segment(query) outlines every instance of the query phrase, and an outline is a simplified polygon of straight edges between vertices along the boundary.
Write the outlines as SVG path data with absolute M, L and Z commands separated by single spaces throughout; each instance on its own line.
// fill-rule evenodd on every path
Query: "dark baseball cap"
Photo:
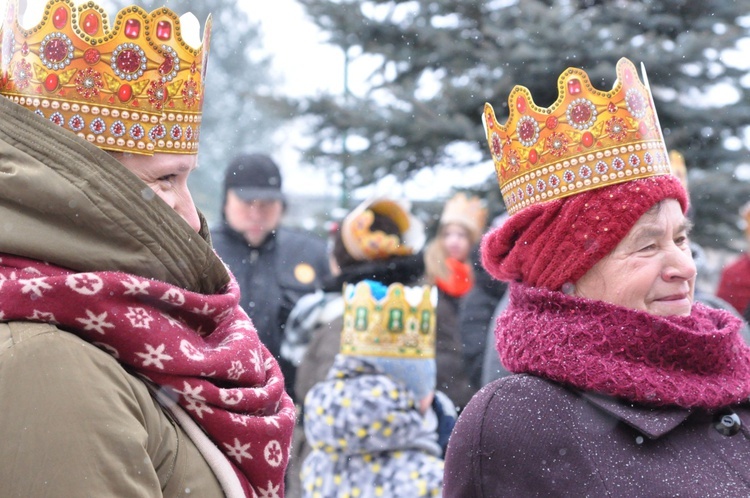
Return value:
M 284 201 L 285 197 L 281 190 L 282 180 L 278 165 L 266 154 L 243 154 L 232 159 L 225 173 L 225 191 L 231 190 L 240 198 L 245 201 L 260 200 L 279 200 Z

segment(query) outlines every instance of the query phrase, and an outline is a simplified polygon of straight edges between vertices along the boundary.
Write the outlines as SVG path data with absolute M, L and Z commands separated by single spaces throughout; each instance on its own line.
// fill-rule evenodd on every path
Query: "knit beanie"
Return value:
M 661 175 L 625 182 L 530 206 L 513 215 L 500 227 L 488 233 L 482 240 L 482 263 L 489 273 L 497 279 L 507 281 L 519 281 L 531 286 L 544 287 L 551 290 L 560 290 L 566 282 L 574 283 L 601 259 L 612 251 L 627 234 L 640 217 L 660 201 L 670 198 L 678 200 L 684 213 L 688 207 L 687 195 L 679 179 L 671 175 Z

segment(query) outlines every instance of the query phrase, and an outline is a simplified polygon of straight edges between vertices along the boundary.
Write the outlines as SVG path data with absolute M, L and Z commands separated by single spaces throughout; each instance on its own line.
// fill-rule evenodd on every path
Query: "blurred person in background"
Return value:
M 380 496 L 399 497 L 440 496 L 443 478 L 443 453 L 455 420 L 455 407 L 445 395 L 436 390 L 435 333 L 435 308 L 438 297 L 434 287 L 405 287 L 397 282 L 387 287 L 371 279 L 348 285 L 344 290 L 344 313 L 339 353 L 324 380 L 314 385 L 306 395 L 304 409 L 306 439 L 312 450 L 303 462 L 302 476 L 304 497 L 331 496 Z
M 331 276 L 325 280 L 322 291 L 304 296 L 291 313 L 282 350 L 287 359 L 299 367 L 295 387 L 296 398 L 300 405 L 313 385 L 325 379 L 340 349 L 340 341 L 345 308 L 343 293 L 344 284 L 354 284 L 369 279 L 388 285 L 395 283 L 413 285 L 424 277 L 423 247 L 425 239 L 424 227 L 421 221 L 411 213 L 411 205 L 407 200 L 385 197 L 375 197 L 364 201 L 347 214 L 331 237 L 330 252 Z M 299 416 L 289 468 L 289 497 L 299 497 L 299 470 L 302 461 L 309 451 L 304 436 L 302 425 L 304 418 Z
M 478 197 L 457 193 L 446 202 L 438 222 L 436 235 L 425 247 L 425 279 L 428 284 L 436 286 L 438 290 L 437 313 L 437 334 L 436 355 L 438 388 L 445 393 L 459 408 L 465 406 L 475 392 L 468 377 L 468 369 L 464 360 L 461 332 L 459 328 L 459 311 L 461 304 L 473 287 L 475 280 L 471 257 L 472 248 L 479 242 L 486 224 L 487 211 Z
M 475 284 L 462 302 L 459 309 L 459 328 L 462 338 L 464 359 L 471 384 L 475 391 L 493 379 L 508 372 L 501 366 L 494 347 L 494 330 L 497 317 L 507 304 L 507 283 L 496 280 L 485 270 L 481 263 L 481 256 L 478 244 L 472 252 L 472 260 L 475 278 Z M 507 211 L 494 217 L 490 225 L 490 230 L 497 228 L 507 219 Z
M 594 90 L 585 71 L 569 67 L 556 81 L 561 94 L 549 109 L 536 107 L 527 88 L 517 86 L 510 92 L 508 123 L 500 126 L 489 103 L 485 106 L 484 123 L 509 218 L 504 225 L 483 237 L 482 262 L 493 277 L 509 282 L 510 302 L 498 321 L 496 346 L 503 364 L 513 373 L 482 388 L 462 413 L 450 438 L 445 464 L 444 495 L 448 497 L 499 496 L 748 496 L 750 481 L 746 463 L 750 455 L 750 350 L 739 333 L 742 322 L 730 313 L 694 301 L 695 268 L 689 245 L 688 195 L 679 180 L 673 176 L 648 87 L 640 83 L 634 64 L 623 58 L 616 64 L 617 79 L 611 91 Z
M 708 271 L 708 263 L 704 249 L 696 241 L 692 240 L 690 242 L 691 253 L 696 266 L 697 274 L 694 293 L 696 302 L 700 302 L 708 306 L 728 311 L 742 319 L 741 313 L 731 304 L 718 295 L 718 293 L 708 289 L 706 280 L 701 280 L 700 276 L 705 275 Z M 688 195 L 690 197 L 688 177 L 686 163 L 683 154 L 673 149 L 670 153 L 670 163 L 672 174 L 679 179 Z M 746 343 L 750 344 L 750 327 L 743 317 L 743 323 L 740 332 Z M 689 209 L 685 216 L 692 220 L 692 209 Z
M 721 274 L 717 290 L 717 296 L 731 304 L 739 313 L 744 313 L 750 303 L 750 254 L 745 251 L 723 268 Z M 746 245 L 750 240 L 750 202 L 746 202 L 740 209 L 739 213 L 745 225 L 745 233 Z
M 283 480 L 294 421 L 294 405 L 282 387 L 282 373 L 240 306 L 238 284 L 212 249 L 206 221 L 196 208 L 186 182 L 197 165 L 197 148 L 211 23 L 207 21 L 202 41 L 198 19 L 160 7 L 149 14 L 137 5 L 121 9 L 111 31 L 104 10 L 92 1 L 75 7 L 68 0 L 50 0 L 38 25 L 25 29 L 16 21 L 23 16 L 14 0 L 2 14 L 0 45 L 0 217 L 4 231 L 0 237 L 0 402 L 3 412 L 0 427 L 0 479 L 2 496 L 276 496 L 284 494 Z
M 320 288 L 322 282 L 330 273 L 324 240 L 316 235 L 305 231 L 285 227 L 281 224 L 287 200 L 282 188 L 282 178 L 278 165 L 267 155 L 255 153 L 237 155 L 230 163 L 225 173 L 223 213 L 223 224 L 212 231 L 214 247 L 219 255 L 237 277 L 241 292 L 241 304 L 259 332 L 260 338 L 281 365 L 287 391 L 294 398 L 293 389 L 296 372 L 294 365 L 280 356 L 280 348 L 285 332 L 285 325 L 289 314 L 299 298 Z

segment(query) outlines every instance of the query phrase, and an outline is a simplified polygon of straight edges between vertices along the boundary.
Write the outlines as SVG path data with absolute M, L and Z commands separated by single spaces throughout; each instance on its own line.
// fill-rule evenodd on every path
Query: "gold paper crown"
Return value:
M 111 31 L 105 11 L 92 0 L 75 7 L 72 0 L 51 0 L 46 4 L 41 21 L 34 28 L 23 29 L 19 22 L 20 14 L 17 0 L 10 0 L 0 31 L 0 94 L 104 149 L 152 155 L 156 152 L 197 154 L 211 21 L 207 19 L 202 46 L 193 48 L 183 40 L 179 17 L 168 8 L 159 8 L 149 14 L 136 5 L 119 11 Z
M 682 154 L 676 150 L 670 150 L 669 157 L 672 174 L 678 178 L 681 182 L 687 192 L 688 186 L 688 181 L 686 165 L 683 154 Z
M 373 297 L 371 289 L 367 282 L 361 282 L 355 285 L 348 284 L 344 286 L 344 297 L 345 307 L 341 340 L 341 353 L 348 355 L 412 358 L 435 358 L 435 309 L 437 298 L 437 291 L 432 286 L 414 287 L 406 287 L 398 282 L 389 286 L 384 297 L 378 300 Z
M 354 259 L 359 261 L 381 259 L 394 256 L 401 256 L 413 254 L 419 250 L 424 242 L 424 235 L 423 224 L 409 213 L 409 206 L 399 201 L 383 198 L 376 198 L 363 202 L 348 214 L 342 222 L 341 231 L 342 240 L 347 251 Z M 376 213 L 391 219 L 398 227 L 400 236 L 385 233 L 381 231 L 371 229 Z
M 446 202 L 440 220 L 441 225 L 456 223 L 467 228 L 475 242 L 480 238 L 485 226 L 487 218 L 487 209 L 483 204 L 480 198 L 476 196 L 467 197 L 465 193 L 458 193 Z
M 586 73 L 581 69 L 569 68 L 558 77 L 558 98 L 549 108 L 540 108 L 534 102 L 528 89 L 521 86 L 514 87 L 509 96 L 509 118 L 504 126 L 498 125 L 492 106 L 485 103 L 484 122 L 488 141 L 505 205 L 511 215 L 525 207 L 541 202 L 565 197 L 580 192 L 640 178 L 671 173 L 668 157 L 649 89 L 639 80 L 635 67 L 629 60 L 622 58 L 616 65 L 617 79 L 611 91 L 605 92 L 593 88 Z

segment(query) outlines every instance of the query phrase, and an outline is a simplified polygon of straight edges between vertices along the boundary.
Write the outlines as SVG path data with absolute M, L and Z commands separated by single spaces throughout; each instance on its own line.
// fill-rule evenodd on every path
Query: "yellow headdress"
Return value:
M 437 290 L 432 286 L 416 287 L 406 287 L 399 283 L 391 284 L 382 299 L 375 299 L 367 282 L 361 282 L 355 285 L 348 284 L 344 288 L 344 297 L 345 307 L 341 340 L 341 353 L 346 355 L 391 357 L 398 358 L 435 358 L 435 308 L 437 301 Z
M 425 236 L 423 223 L 409 212 L 409 202 L 382 198 L 374 198 L 363 202 L 354 209 L 344 218 L 341 228 L 341 237 L 347 252 L 356 260 L 360 261 L 380 259 L 396 256 L 410 255 L 419 251 L 424 243 Z M 398 228 L 400 236 L 385 233 L 371 228 L 376 214 L 392 219 Z
M 527 87 L 516 86 L 509 95 L 509 116 L 505 126 L 497 123 L 492 105 L 485 103 L 484 118 L 485 129 L 505 206 L 511 215 L 527 206 L 634 179 L 670 173 L 668 157 L 649 89 L 639 79 L 635 68 L 629 60 L 623 58 L 616 64 L 617 79 L 611 91 L 605 92 L 593 88 L 586 73 L 581 69 L 569 68 L 558 77 L 558 99 L 548 108 L 537 107 Z
M 688 190 L 688 179 L 686 165 L 683 154 L 676 150 L 670 150 L 669 156 L 672 174 L 678 178 L 681 182 L 686 191 Z
M 470 233 L 473 242 L 475 243 L 480 239 L 485 227 L 487 216 L 487 209 L 482 203 L 481 198 L 474 196 L 468 196 L 463 193 L 458 193 L 446 202 L 440 220 L 441 225 L 456 223 L 466 228 Z
M 104 149 L 150 155 L 156 152 L 197 154 L 211 21 L 207 20 L 201 46 L 194 47 L 185 42 L 178 15 L 163 7 L 148 13 L 138 6 L 125 7 L 117 15 L 110 30 L 107 14 L 92 0 L 77 6 L 71 0 L 50 0 L 45 6 L 42 19 L 36 26 L 26 29 L 21 26 L 18 0 L 10 0 L 0 28 L 0 94 Z

